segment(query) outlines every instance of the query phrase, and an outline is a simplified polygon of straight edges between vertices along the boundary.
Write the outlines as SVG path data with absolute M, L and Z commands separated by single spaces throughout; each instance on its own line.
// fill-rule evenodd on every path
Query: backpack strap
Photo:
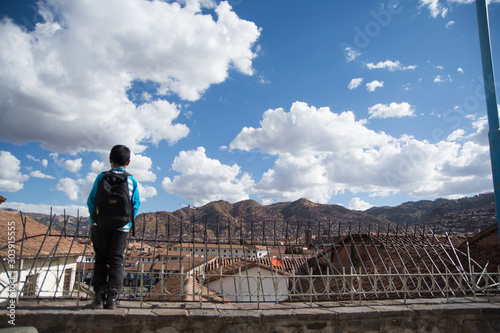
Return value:
M 133 207 L 134 207 L 131 194 L 129 195 L 131 202 L 132 211 L 131 214 L 131 226 L 132 236 L 135 237 L 135 223 L 134 212 Z M 130 174 L 125 171 L 119 174 L 121 174 L 127 176 L 127 180 L 128 182 L 128 177 L 132 175 Z M 112 172 L 111 170 L 108 172 Z
M 134 207 L 131 194 L 129 195 L 131 202 L 132 211 L 131 216 L 131 226 L 132 236 L 135 237 L 135 223 L 134 212 L 133 207 Z M 125 171 L 124 172 L 120 174 L 127 176 L 127 180 L 128 182 L 128 177 L 132 175 L 130 174 Z M 110 172 L 112 172 L 111 170 Z
M 133 215 L 134 215 L 132 211 L 132 223 L 131 228 L 132 232 L 132 236 L 135 237 L 135 219 Z

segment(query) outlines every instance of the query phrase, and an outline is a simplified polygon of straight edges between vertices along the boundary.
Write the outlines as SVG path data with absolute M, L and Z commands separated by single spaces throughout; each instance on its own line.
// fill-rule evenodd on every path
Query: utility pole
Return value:
M 478 26 L 481 55 L 483 72 L 483 76 L 489 125 L 489 130 L 488 134 L 489 138 L 490 154 L 494 187 L 494 194 L 497 220 L 497 224 L 499 231 L 499 241 L 500 239 L 500 150 L 500 131 L 497 100 L 496 98 L 495 85 L 489 28 L 488 8 L 485 0 L 476 0 L 476 6 Z

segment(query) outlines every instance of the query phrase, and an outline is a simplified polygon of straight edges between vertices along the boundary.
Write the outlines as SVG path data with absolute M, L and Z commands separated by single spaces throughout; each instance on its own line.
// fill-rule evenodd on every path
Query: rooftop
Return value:
M 4 294 L 8 292 L 10 277 L 16 277 L 19 299 L 16 303 L 16 315 L 20 322 L 35 323 L 49 331 L 57 331 L 50 325 L 61 325 L 76 320 L 83 328 L 95 323 L 96 315 L 99 320 L 98 325 L 121 318 L 110 330 L 103 327 L 102 331 L 124 331 L 126 322 L 131 328 L 139 322 L 152 331 L 171 332 L 196 330 L 195 326 L 216 332 L 222 323 L 251 325 L 258 332 L 270 330 L 266 323 L 273 322 L 296 327 L 296 331 L 312 331 L 311 327 L 341 327 L 347 317 L 386 332 L 410 325 L 415 327 L 416 316 L 425 317 L 436 325 L 445 317 L 463 326 L 471 315 L 486 323 L 492 315 L 500 331 L 499 305 L 500 287 L 498 227 L 495 225 L 472 237 L 456 234 L 434 234 L 432 230 L 414 228 L 342 235 L 335 243 L 311 244 L 307 253 L 298 239 L 287 239 L 285 243 L 265 244 L 266 249 L 276 248 L 282 257 L 273 261 L 273 257 L 255 258 L 223 258 L 223 249 L 216 252 L 217 256 L 194 256 L 172 259 L 160 255 L 167 245 L 173 244 L 159 238 L 149 243 L 152 247 L 145 246 L 144 239 L 131 239 L 132 245 L 127 254 L 126 274 L 119 309 L 115 311 L 92 311 L 86 308 L 93 296 L 87 285 L 91 278 L 91 262 L 85 262 L 85 273 L 74 259 L 71 263 L 63 260 L 43 268 L 34 264 L 16 267 L 16 271 L 3 272 Z M 22 218 L 19 212 L 0 211 L 0 220 L 4 233 L 0 235 L 0 252 L 8 249 L 8 224 L 15 221 L 16 256 L 35 258 L 61 256 L 91 255 L 91 246 L 85 237 L 57 232 L 33 220 Z M 162 330 L 151 323 L 163 319 L 175 319 L 185 325 L 185 330 L 178 327 Z M 391 314 L 395 323 L 388 326 L 383 316 Z M 56 318 L 58 314 L 65 318 L 63 324 Z M 10 296 L 4 296 L 0 301 L 10 301 Z M 309 315 L 301 320 L 296 320 L 303 314 Z M 138 258 L 149 260 L 141 264 Z M 346 332 L 355 330 L 346 326 Z M 144 250 L 133 256 L 137 249 Z
M 23 259 L 38 257 L 45 258 L 49 256 L 77 256 L 84 253 L 85 249 L 85 245 L 80 244 L 73 238 L 64 237 L 61 233 L 42 224 L 30 218 L 21 216 L 19 212 L 15 211 L 0 210 L 0 256 L 7 259 L 8 253 L 9 245 L 14 239 L 10 238 L 15 234 L 15 244 L 14 249 L 18 259 L 21 255 Z M 90 248 L 86 250 L 90 253 Z

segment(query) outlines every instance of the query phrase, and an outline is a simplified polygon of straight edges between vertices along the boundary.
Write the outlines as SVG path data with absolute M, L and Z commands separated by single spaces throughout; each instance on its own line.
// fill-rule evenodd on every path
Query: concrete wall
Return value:
M 264 268 L 252 267 L 241 275 L 237 274 L 226 277 L 221 280 L 215 280 L 209 283 L 208 287 L 212 290 L 219 294 L 224 294 L 226 298 L 234 302 L 255 302 L 258 300 L 261 302 L 270 302 L 283 301 L 287 299 L 289 294 L 288 285 L 288 278 L 278 271 L 273 272 Z M 260 277 L 260 280 L 256 278 L 254 277 Z
M 364 303 L 362 305 L 330 303 L 292 303 L 269 305 L 261 305 L 258 309 L 256 304 L 208 304 L 188 303 L 184 304 L 174 303 L 144 303 L 141 309 L 138 302 L 122 302 L 117 310 L 93 310 L 74 307 L 74 300 L 66 305 L 51 305 L 37 304 L 21 306 L 16 311 L 16 326 L 33 326 L 40 332 L 96 333 L 105 332 L 117 332 L 121 333 L 146 332 L 168 333 L 187 332 L 205 333 L 214 332 L 276 333 L 295 332 L 326 332 L 341 333 L 370 332 L 399 333 L 403 332 L 462 333 L 479 333 L 500 332 L 500 305 L 499 300 L 460 299 L 449 303 L 444 300 L 416 300 L 405 304 L 401 301 L 379 301 Z M 10 326 L 4 318 L 0 323 L 0 328 Z M 0 315 L 5 318 L 5 310 L 0 310 Z
M 66 277 L 65 274 L 66 270 L 71 270 L 70 281 L 68 281 L 69 290 L 72 290 L 75 283 L 76 261 L 75 256 L 61 259 L 52 259 L 39 258 L 33 266 L 34 260 L 23 260 L 21 270 L 19 276 L 19 284 L 17 284 L 18 278 L 18 271 L 14 270 L 15 276 L 15 288 L 19 291 L 23 291 L 20 296 L 24 296 L 24 285 L 29 275 L 39 275 L 36 279 L 36 285 L 35 294 L 41 297 L 62 297 L 68 293 L 64 289 L 64 285 Z M 11 286 L 8 275 L 5 271 L 5 266 L 0 266 L 0 284 Z M 5 288 L 0 291 L 0 300 L 4 300 L 9 298 L 9 288 Z M 12 276 L 12 271 L 9 271 L 9 275 Z

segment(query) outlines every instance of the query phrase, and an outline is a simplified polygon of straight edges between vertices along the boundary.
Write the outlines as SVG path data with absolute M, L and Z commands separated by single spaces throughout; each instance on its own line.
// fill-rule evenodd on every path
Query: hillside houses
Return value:
M 457 232 L 470 235 L 474 235 L 485 229 L 491 225 L 496 223 L 496 213 L 494 209 L 487 210 L 483 209 L 473 209 L 471 210 L 464 211 L 457 213 L 447 213 L 442 219 L 433 221 L 432 224 L 439 226 L 444 230 L 450 230 L 452 229 Z
M 444 297 L 460 297 L 498 290 L 500 255 L 497 226 L 493 226 L 472 238 L 462 235 L 441 235 L 430 233 L 416 233 L 398 234 L 384 233 L 354 234 L 346 235 L 333 245 L 322 249 L 317 248 L 312 256 L 297 256 L 293 258 L 282 258 L 273 264 L 273 258 L 249 259 L 239 258 L 225 259 L 220 257 L 203 265 L 203 269 L 187 270 L 181 279 L 177 278 L 176 290 L 186 297 L 200 297 L 206 300 L 217 296 L 220 300 L 228 302 L 277 302 L 285 300 L 293 301 L 350 300 L 356 298 L 370 299 Z M 170 277 L 162 282 L 166 294 L 174 293 L 168 287 Z M 161 289 L 157 285 L 154 289 L 161 299 Z M 196 296 L 189 291 L 196 290 Z
M 164 255 L 168 255 L 170 251 L 178 252 L 178 253 L 182 252 L 194 256 L 218 256 L 222 258 L 261 258 L 268 254 L 266 247 L 258 245 L 223 244 L 214 244 L 192 243 L 171 243 L 163 250 Z
M 339 235 L 334 239 L 327 236 L 328 243 L 311 233 L 308 247 L 297 241 L 279 242 L 274 244 L 204 243 L 130 240 L 125 256 L 122 299 L 138 299 L 184 301 L 237 302 L 265 302 L 370 299 L 464 296 L 498 291 L 500 255 L 497 226 L 493 225 L 472 237 L 462 234 L 439 234 L 430 229 L 410 228 L 361 233 L 357 231 Z M 75 283 L 91 285 L 93 262 L 92 245 L 87 238 L 65 236 L 31 219 L 21 220 L 19 212 L 0 211 L 2 239 L 0 250 L 3 261 L 2 290 L 4 300 L 8 297 L 9 278 L 14 275 L 9 268 L 9 222 L 14 221 L 16 226 L 15 247 L 16 271 L 20 277 L 17 282 L 20 297 L 74 297 Z

